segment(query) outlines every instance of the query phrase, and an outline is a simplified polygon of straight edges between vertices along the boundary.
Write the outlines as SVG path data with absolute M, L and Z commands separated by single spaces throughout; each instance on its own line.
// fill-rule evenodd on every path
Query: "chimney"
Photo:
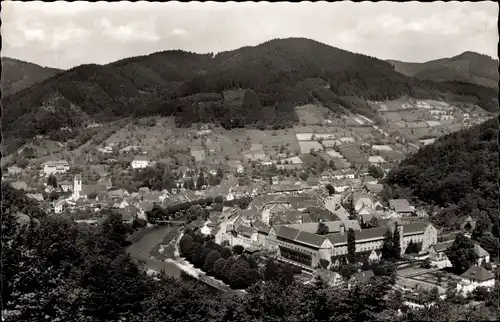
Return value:
M 340 225 L 340 234 L 343 235 L 344 235 L 345 231 L 345 227 L 343 223 L 341 224 Z

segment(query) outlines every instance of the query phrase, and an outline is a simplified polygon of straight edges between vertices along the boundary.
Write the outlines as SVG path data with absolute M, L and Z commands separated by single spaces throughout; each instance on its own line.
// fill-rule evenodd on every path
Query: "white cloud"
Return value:
M 176 28 L 171 31 L 171 33 L 172 35 L 177 36 L 183 36 L 188 34 L 188 32 L 187 31 L 183 29 Z
M 31 41 L 35 40 L 36 41 L 43 41 L 45 38 L 45 33 L 43 29 L 40 29 L 37 28 L 33 29 L 27 29 L 23 30 L 24 35 L 26 39 L 26 40 Z
M 51 45 L 54 50 L 69 43 L 78 42 L 82 41 L 88 37 L 89 33 L 88 31 L 82 28 L 73 26 L 67 26 L 69 27 L 55 29 L 52 34 L 52 41 Z
M 130 24 L 124 25 L 114 26 L 110 21 L 106 19 L 101 19 L 101 25 L 104 29 L 103 33 L 109 37 L 115 40 L 122 42 L 138 41 L 141 42 L 154 42 L 160 40 L 161 38 L 156 32 L 153 21 L 149 21 L 143 22 L 143 21 L 128 23 Z

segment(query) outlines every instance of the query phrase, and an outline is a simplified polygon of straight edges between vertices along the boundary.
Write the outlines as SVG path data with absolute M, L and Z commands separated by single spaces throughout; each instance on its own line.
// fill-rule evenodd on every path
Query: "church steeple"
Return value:
M 80 197 L 80 193 L 82 190 L 82 179 L 80 174 L 76 174 L 74 177 L 73 190 L 73 198 L 74 200 L 78 200 Z

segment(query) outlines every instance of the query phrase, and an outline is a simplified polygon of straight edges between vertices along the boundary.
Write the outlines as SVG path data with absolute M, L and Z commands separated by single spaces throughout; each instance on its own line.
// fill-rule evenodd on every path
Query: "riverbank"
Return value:
M 158 272 L 164 270 L 167 275 L 176 278 L 181 277 L 182 270 L 176 265 L 173 263 L 161 260 L 152 255 L 159 251 L 162 243 L 170 238 L 169 242 L 173 239 L 175 242 L 175 237 L 178 233 L 178 227 L 170 226 L 159 226 L 151 228 L 147 228 L 142 232 L 138 232 L 136 236 L 133 236 L 133 244 L 126 248 L 126 250 L 135 261 L 143 263 L 145 269 L 149 272 L 153 271 Z

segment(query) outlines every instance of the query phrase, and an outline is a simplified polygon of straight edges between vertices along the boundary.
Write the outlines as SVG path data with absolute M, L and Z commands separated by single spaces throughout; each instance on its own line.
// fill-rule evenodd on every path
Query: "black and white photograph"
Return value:
M 72 322 L 178 322 L 500 321 L 500 226 L 498 5 L 496 1 L 458 2 L 380 1 L 293 2 L 1 1 L 1 321 Z

